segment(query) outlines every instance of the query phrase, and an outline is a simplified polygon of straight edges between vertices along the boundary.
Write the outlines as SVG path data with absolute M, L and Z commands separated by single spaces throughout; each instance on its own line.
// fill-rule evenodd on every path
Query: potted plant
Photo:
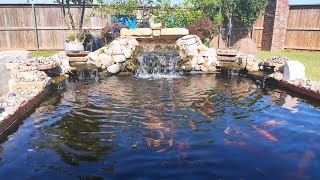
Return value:
M 83 43 L 85 38 L 86 32 L 83 28 L 83 24 L 85 17 L 85 11 L 86 5 L 92 4 L 93 0 L 57 0 L 54 2 L 61 4 L 61 11 L 63 15 L 64 19 L 65 22 L 69 30 L 69 32 L 66 38 L 66 41 L 64 45 L 64 49 L 65 51 L 78 52 L 85 50 L 84 49 Z M 71 7 L 76 8 L 77 8 L 77 11 L 71 11 Z

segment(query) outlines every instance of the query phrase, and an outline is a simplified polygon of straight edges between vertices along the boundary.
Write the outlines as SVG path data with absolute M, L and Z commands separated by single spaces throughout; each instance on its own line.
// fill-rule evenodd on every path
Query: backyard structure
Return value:
M 254 39 L 257 47 L 266 50 L 278 50 L 283 48 L 320 51 L 320 22 L 318 21 L 320 12 L 320 5 L 288 5 L 288 0 L 278 0 L 276 1 L 271 1 L 275 4 L 267 6 L 268 16 L 262 16 L 257 20 L 252 29 L 234 26 L 231 39 L 231 45 L 241 38 L 249 36 Z M 0 4 L 0 12 L 4 15 L 0 17 L 0 49 L 25 49 L 29 50 L 62 49 L 68 30 L 64 22 L 59 4 Z M 92 17 L 84 24 L 83 28 L 90 30 L 94 33 L 98 33 L 104 25 L 111 22 L 111 17 L 99 17 Z M 225 35 L 225 28 L 221 28 L 221 36 L 217 36 L 212 40 L 214 47 L 226 48 Z M 86 15 L 90 14 L 92 6 L 87 6 Z

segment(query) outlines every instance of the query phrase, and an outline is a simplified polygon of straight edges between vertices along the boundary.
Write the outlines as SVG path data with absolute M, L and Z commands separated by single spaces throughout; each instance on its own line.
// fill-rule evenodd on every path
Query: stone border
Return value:
M 25 102 L 22 104 L 20 106 L 14 113 L 15 114 L 11 115 L 2 121 L 0 123 L 0 137 L 10 130 L 11 129 L 19 122 L 24 119 L 24 117 L 38 106 L 44 99 L 49 93 L 52 88 L 52 86 L 49 86 L 44 89 L 37 95 L 27 102 Z
M 271 78 L 267 78 L 266 81 L 266 83 L 270 84 L 274 84 L 279 86 L 287 90 L 302 96 L 313 100 L 320 100 L 320 94 L 310 90 L 306 89 L 305 88 L 296 86 L 293 84 L 288 83 L 284 81 L 279 81 L 275 79 Z

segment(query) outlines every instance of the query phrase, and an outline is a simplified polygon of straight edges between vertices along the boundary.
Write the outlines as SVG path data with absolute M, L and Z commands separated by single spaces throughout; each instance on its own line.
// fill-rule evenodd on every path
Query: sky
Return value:
M 289 0 L 289 3 L 292 4 L 320 4 L 320 0 Z M 26 0 L 0 0 L 0 3 L 25 3 L 28 1 Z M 32 2 L 39 3 L 51 3 L 54 1 L 52 0 L 29 0 L 30 2 L 34 1 Z M 173 2 L 176 1 L 183 1 L 181 0 L 172 0 Z

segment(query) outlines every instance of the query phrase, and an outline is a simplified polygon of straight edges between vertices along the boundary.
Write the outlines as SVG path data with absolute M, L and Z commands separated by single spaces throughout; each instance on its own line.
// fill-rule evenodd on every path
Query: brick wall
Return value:
M 289 12 L 289 5 L 288 0 L 270 0 L 268 5 L 265 11 L 264 22 L 264 28 L 262 36 L 262 44 L 261 48 L 264 50 L 273 51 L 284 49 L 285 44 L 286 32 L 287 23 L 287 19 Z

